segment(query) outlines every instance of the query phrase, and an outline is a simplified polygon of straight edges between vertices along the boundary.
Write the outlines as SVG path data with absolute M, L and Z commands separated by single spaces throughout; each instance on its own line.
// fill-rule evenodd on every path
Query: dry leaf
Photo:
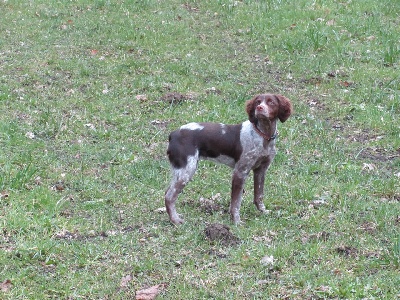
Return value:
M 376 168 L 376 166 L 375 165 L 371 163 L 372 164 L 367 163 L 363 163 L 363 165 L 362 170 L 371 171 L 375 170 Z
M 34 139 L 35 138 L 35 134 L 32 132 L 27 132 L 25 135 L 26 137 L 30 139 Z
M 342 273 L 343 272 L 339 269 L 336 269 L 336 267 L 333 271 L 334 274 L 337 275 L 341 275 Z
M 271 256 L 267 256 L 263 257 L 260 261 L 261 264 L 265 266 L 273 266 L 274 264 L 274 258 L 271 254 Z
M 41 178 L 42 177 L 38 176 L 35 178 L 35 184 L 37 185 L 41 185 L 42 183 Z
M 161 214 L 162 213 L 166 212 L 166 207 L 161 207 L 155 210 L 155 212 L 157 212 Z
M 217 193 L 210 198 L 214 201 L 220 197 L 222 195 L 219 193 Z
M 309 208 L 318 208 L 326 204 L 326 201 L 322 199 L 316 199 L 318 200 L 314 200 L 310 202 Z
M 64 182 L 60 181 L 59 181 L 53 186 L 52 190 L 61 191 L 65 190 L 65 186 Z
M 90 128 L 90 129 L 95 131 L 96 129 L 94 125 L 90 123 L 88 123 L 84 125 L 86 126 L 84 127 Z
M 142 101 L 146 101 L 147 99 L 147 95 L 143 94 L 138 94 L 140 95 L 136 95 L 135 98 L 137 100 Z
M 354 84 L 351 82 L 345 81 L 341 81 L 340 84 L 341 85 L 345 87 L 349 87 L 350 86 Z
M 136 292 L 136 300 L 154 300 L 159 293 L 161 289 L 165 288 L 165 284 L 158 284 L 160 285 L 153 286 L 147 289 L 140 290 Z
M 120 286 L 121 288 L 125 288 L 128 287 L 130 281 L 132 281 L 132 276 L 129 274 L 121 278 Z
M 331 26 L 335 25 L 336 23 L 334 19 L 328 21 L 327 20 L 326 25 Z
M 0 290 L 3 292 L 7 292 L 11 289 L 12 285 L 11 280 L 8 279 L 6 280 L 1 283 L 0 284 Z
M 330 292 L 331 290 L 332 289 L 328 286 L 321 285 L 321 286 L 316 289 L 322 292 Z
M 1 191 L 0 194 L 0 199 L 3 199 L 4 197 L 4 199 L 9 197 L 9 193 L 6 191 Z

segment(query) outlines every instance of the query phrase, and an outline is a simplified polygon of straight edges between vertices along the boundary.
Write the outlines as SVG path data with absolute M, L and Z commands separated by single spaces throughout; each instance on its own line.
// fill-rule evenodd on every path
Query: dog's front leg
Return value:
M 254 203 L 255 205 L 258 210 L 264 213 L 267 211 L 263 202 L 264 190 L 264 186 L 266 170 L 268 169 L 269 164 L 265 164 L 253 170 L 254 176 Z
M 235 170 L 233 174 L 232 181 L 231 197 L 230 210 L 231 219 L 234 224 L 239 224 L 241 220 L 240 219 L 240 209 L 244 185 L 248 172 L 239 172 Z

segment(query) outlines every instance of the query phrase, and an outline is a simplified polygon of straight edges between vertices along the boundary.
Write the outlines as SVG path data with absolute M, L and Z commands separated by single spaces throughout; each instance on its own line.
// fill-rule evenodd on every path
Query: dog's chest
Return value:
M 252 168 L 259 164 L 267 158 L 273 159 L 276 153 L 274 140 L 267 141 L 254 131 L 250 122 L 244 122 L 240 136 L 242 147 L 242 153 L 240 159 L 241 164 L 245 164 Z

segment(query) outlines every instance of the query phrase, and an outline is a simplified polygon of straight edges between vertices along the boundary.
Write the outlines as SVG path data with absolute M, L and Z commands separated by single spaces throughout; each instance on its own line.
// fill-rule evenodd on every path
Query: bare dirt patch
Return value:
M 301 240 L 303 244 L 305 244 L 309 242 L 317 240 L 317 241 L 321 241 L 326 242 L 331 237 L 331 233 L 324 231 L 313 234 L 309 234 L 311 235 L 306 234 L 301 237 Z
M 390 151 L 386 149 L 380 148 L 369 147 L 360 151 L 358 157 L 362 159 L 366 159 L 376 161 L 380 161 L 384 162 L 393 160 L 397 158 L 400 158 L 400 148 L 395 151 Z
M 166 129 L 169 124 L 170 122 L 171 124 L 171 120 L 152 120 L 151 123 L 153 126 L 159 129 Z
M 168 92 L 162 96 L 160 100 L 164 102 L 167 102 L 171 104 L 177 104 L 190 100 L 194 98 L 194 95 L 190 94 L 184 94 L 176 92 Z
M 211 199 L 203 198 L 202 196 L 200 199 L 200 206 L 201 210 L 210 215 L 212 215 L 217 212 L 221 211 L 225 211 L 224 207 L 215 201 L 220 197 L 220 194 L 218 192 L 217 194 L 211 197 Z
M 207 226 L 204 231 L 206 237 L 209 241 L 214 242 L 220 243 L 225 246 L 235 246 L 239 244 L 240 243 L 240 239 L 232 234 L 229 227 L 225 225 L 216 223 Z
M 70 240 L 74 240 L 83 241 L 92 239 L 100 237 L 100 238 L 104 238 L 109 237 L 107 233 L 103 231 L 99 232 L 92 231 L 87 234 L 83 234 L 79 233 L 76 229 L 73 233 L 67 230 L 63 230 L 55 234 L 54 237 L 55 239 Z
M 375 132 L 370 132 L 370 130 L 364 129 L 363 130 L 353 129 L 353 132 L 347 136 L 350 141 L 362 143 L 367 143 L 373 141 L 377 141 L 383 138 L 383 135 Z
M 358 229 L 371 234 L 376 232 L 377 228 L 377 224 L 373 222 L 365 221 L 360 225 Z
M 356 257 L 358 254 L 358 249 L 354 248 L 355 247 L 341 245 L 335 249 L 337 253 L 338 253 L 344 256 L 349 257 Z

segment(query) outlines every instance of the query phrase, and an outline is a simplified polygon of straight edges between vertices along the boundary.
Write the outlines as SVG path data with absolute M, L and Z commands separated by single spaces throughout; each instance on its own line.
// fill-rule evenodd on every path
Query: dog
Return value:
M 251 169 L 254 175 L 254 204 L 259 211 L 266 212 L 263 202 L 263 195 L 265 174 L 276 154 L 277 121 L 285 122 L 292 113 L 292 106 L 290 100 L 280 94 L 260 94 L 246 102 L 246 111 L 248 115 L 248 120 L 240 124 L 232 125 L 227 125 L 220 123 L 191 123 L 184 125 L 169 135 L 169 142 L 167 153 L 172 170 L 172 181 L 165 194 L 165 206 L 171 222 L 176 225 L 181 224 L 185 221 L 177 214 L 175 204 L 178 196 L 193 176 L 196 170 L 199 159 L 207 159 L 227 165 L 233 169 L 230 206 L 229 210 L 232 222 L 236 224 L 240 224 L 240 209 L 244 184 Z

